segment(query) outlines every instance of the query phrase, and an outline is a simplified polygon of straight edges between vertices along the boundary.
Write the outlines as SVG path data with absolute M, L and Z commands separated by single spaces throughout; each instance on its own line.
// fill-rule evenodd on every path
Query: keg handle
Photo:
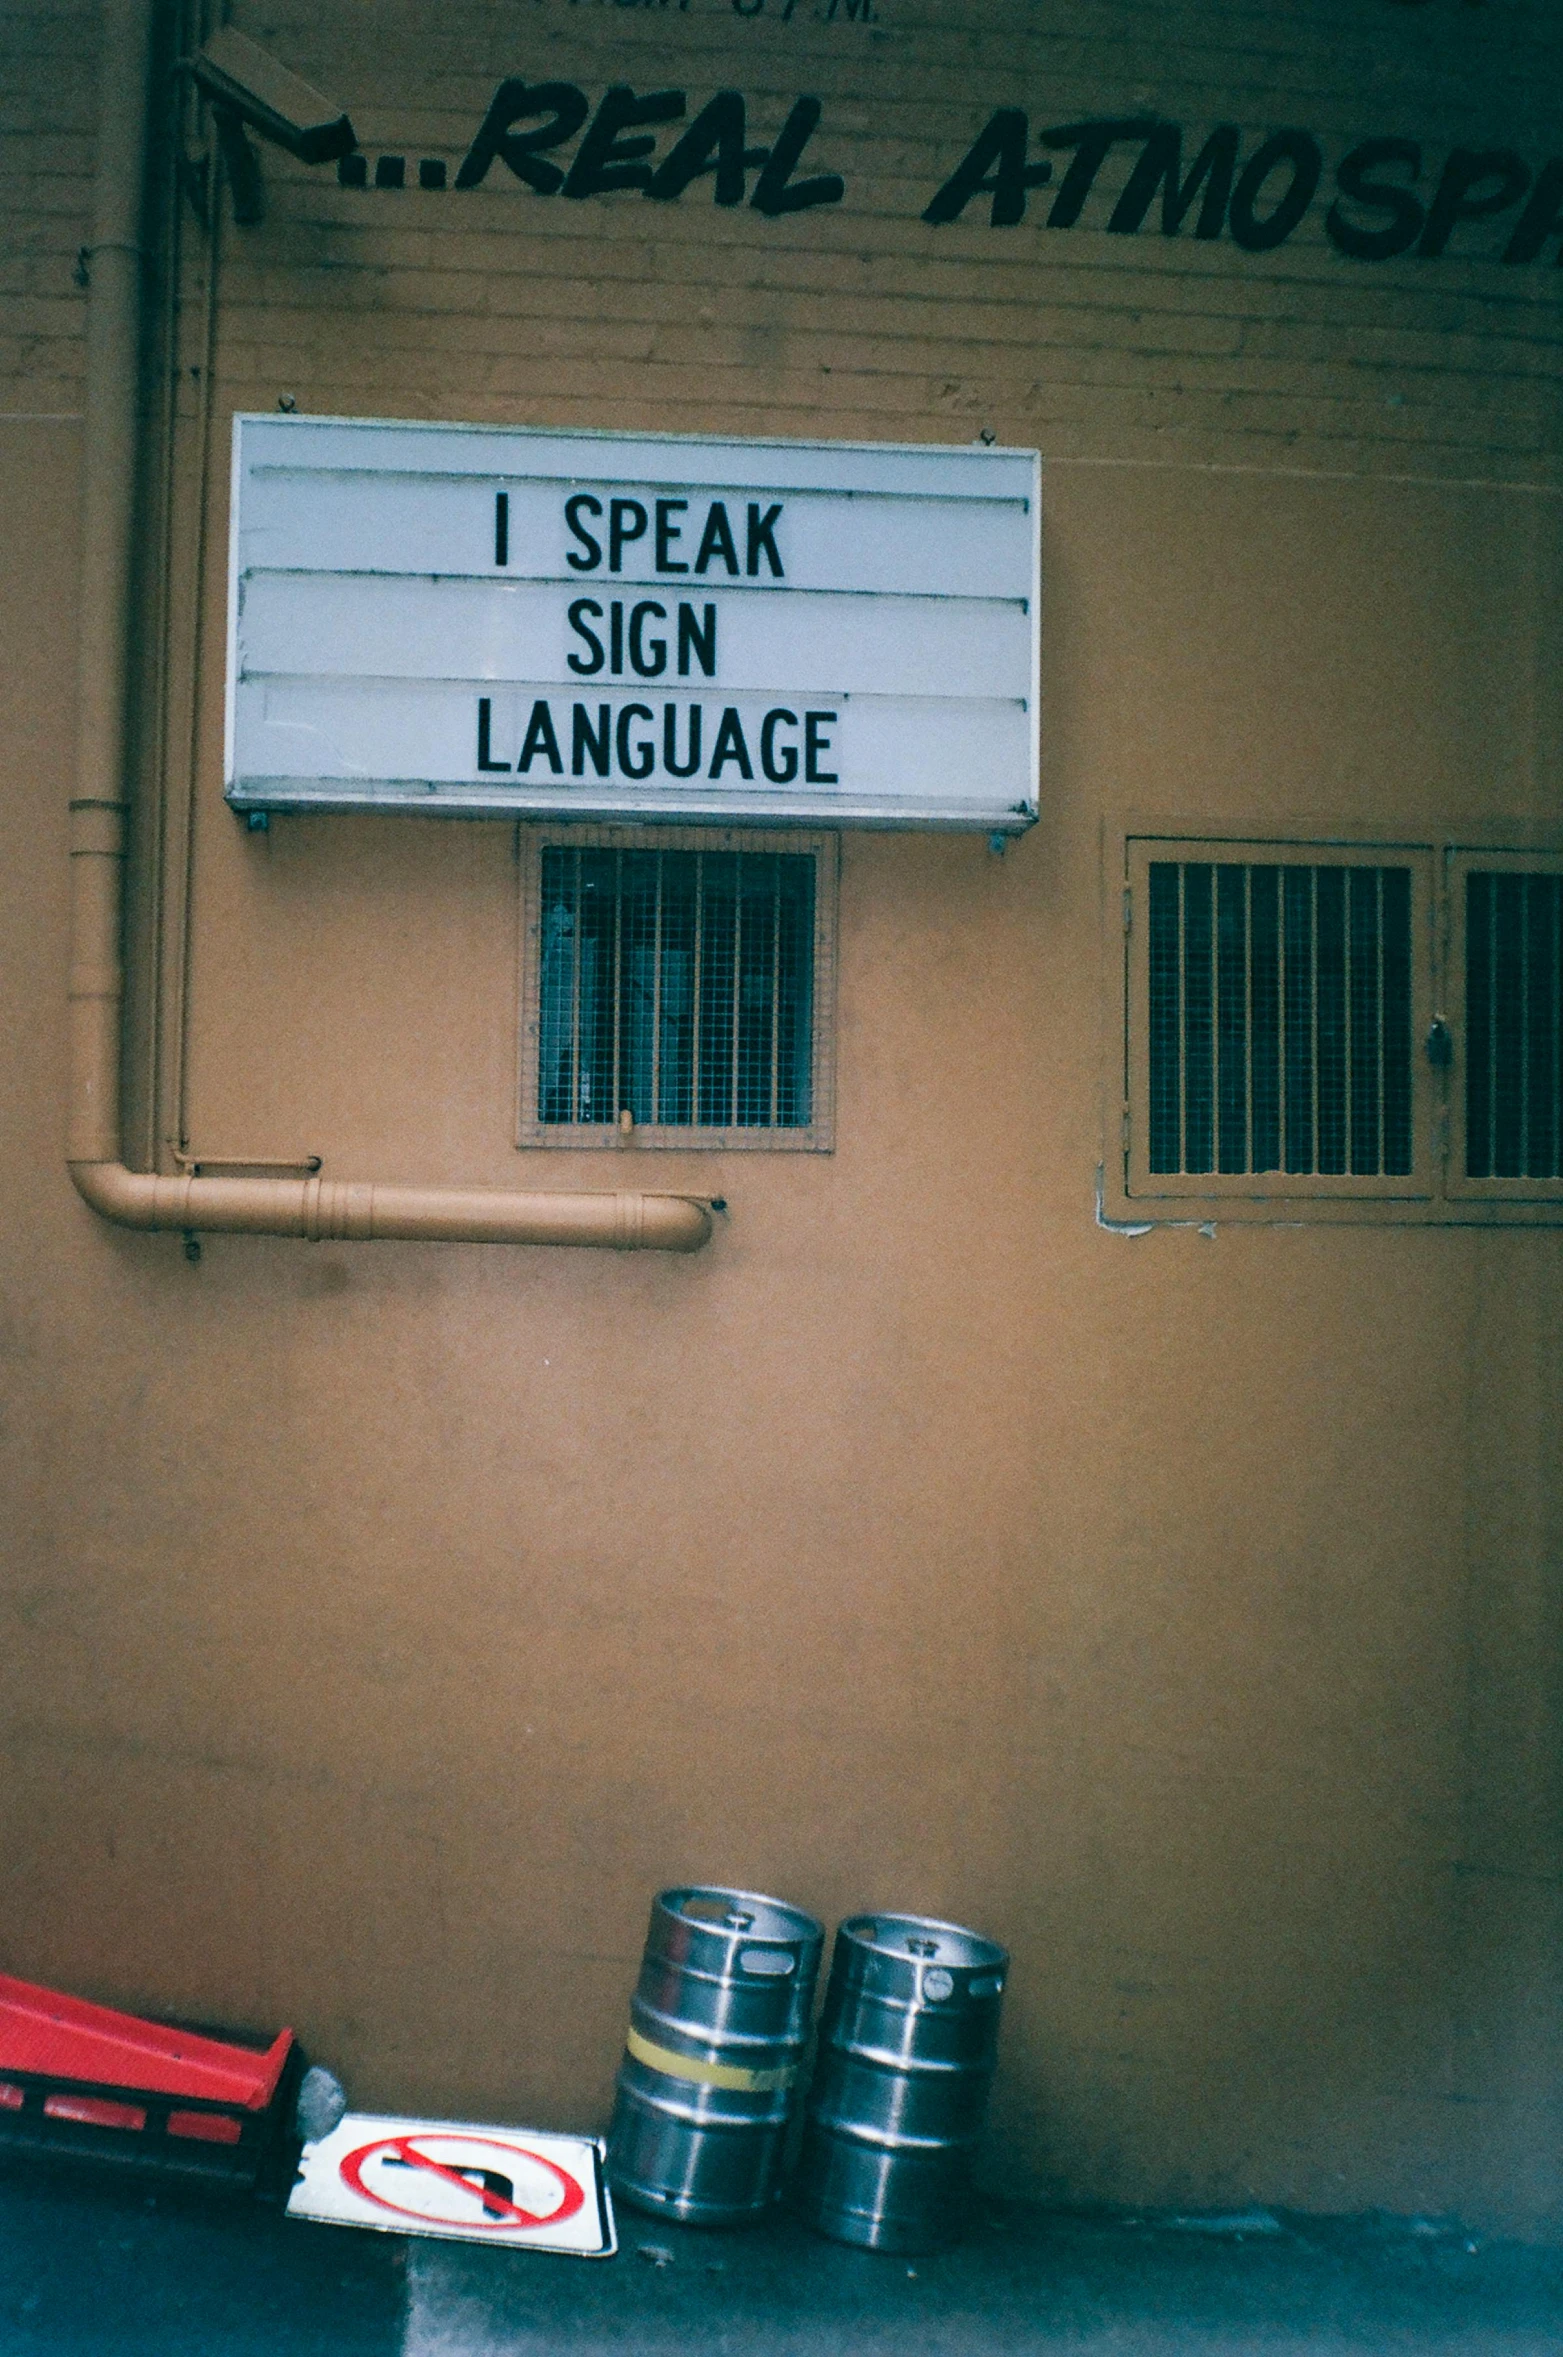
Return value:
M 796 1969 L 797 1958 L 786 1950 L 763 1948 L 746 1948 L 740 1952 L 738 1961 L 741 1969 L 747 1974 L 771 1978 L 790 1977 Z

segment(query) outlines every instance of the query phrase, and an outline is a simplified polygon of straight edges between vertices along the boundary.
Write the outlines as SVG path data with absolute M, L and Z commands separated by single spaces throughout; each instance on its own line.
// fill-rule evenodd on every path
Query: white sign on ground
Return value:
M 1036 817 L 1038 766 L 1039 459 L 1033 451 L 637 436 L 267 416 L 235 418 L 227 751 L 227 797 L 242 809 L 378 807 L 603 819 L 1023 828 Z
M 616 2239 L 600 2140 L 500 2127 L 350 2114 L 327 2137 L 305 2146 L 287 2211 L 290 2216 L 381 2230 L 591 2257 L 612 2256 Z

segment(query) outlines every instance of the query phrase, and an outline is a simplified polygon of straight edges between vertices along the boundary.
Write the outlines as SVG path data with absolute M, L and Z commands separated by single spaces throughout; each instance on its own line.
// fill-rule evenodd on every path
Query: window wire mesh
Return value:
M 1411 876 L 1406 867 L 1152 861 L 1148 878 L 1149 1168 L 1152 1174 L 1409 1175 L 1413 1168 L 1412 1071 Z
M 538 1121 L 551 1126 L 611 1125 L 627 1112 L 637 1126 L 711 1129 L 807 1128 L 812 1112 L 815 861 L 810 853 L 552 847 L 541 853 Z
M 1479 870 L 1466 876 L 1466 1176 L 1474 1178 L 1558 1178 L 1563 1172 L 1563 875 Z

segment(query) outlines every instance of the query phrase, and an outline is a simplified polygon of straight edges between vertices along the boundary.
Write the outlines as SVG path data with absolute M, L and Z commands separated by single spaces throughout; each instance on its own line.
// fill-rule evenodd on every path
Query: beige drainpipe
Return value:
M 710 1208 L 700 1198 L 647 1193 L 519 1193 L 487 1188 L 416 1187 L 320 1178 L 170 1176 L 129 1170 L 123 1160 L 120 1101 L 123 976 L 121 943 L 127 828 L 127 707 L 129 602 L 136 474 L 140 295 L 143 267 L 140 239 L 154 0 L 104 0 L 100 53 L 100 121 L 88 297 L 77 787 L 71 806 L 70 1066 L 67 1157 L 73 1182 L 87 1203 L 108 1220 L 136 1229 L 264 1234 L 320 1239 L 433 1239 L 695 1251 L 711 1236 Z

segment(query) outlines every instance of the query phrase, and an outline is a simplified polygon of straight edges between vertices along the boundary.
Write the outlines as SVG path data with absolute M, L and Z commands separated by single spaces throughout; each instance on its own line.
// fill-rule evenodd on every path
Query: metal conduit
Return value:
M 320 1239 L 412 1239 L 582 1245 L 694 1252 L 710 1239 L 712 1215 L 703 1199 L 670 1194 L 530 1192 L 287 1178 L 174 1176 L 130 1170 L 123 1160 L 120 1100 L 124 980 L 121 950 L 127 834 L 127 709 L 129 612 L 137 452 L 137 387 L 143 262 L 140 225 L 147 136 L 153 0 L 103 0 L 100 55 L 100 114 L 88 293 L 77 785 L 71 805 L 70 1061 L 67 1158 L 73 1182 L 88 1205 L 109 1220 L 135 1229 L 262 1234 Z

